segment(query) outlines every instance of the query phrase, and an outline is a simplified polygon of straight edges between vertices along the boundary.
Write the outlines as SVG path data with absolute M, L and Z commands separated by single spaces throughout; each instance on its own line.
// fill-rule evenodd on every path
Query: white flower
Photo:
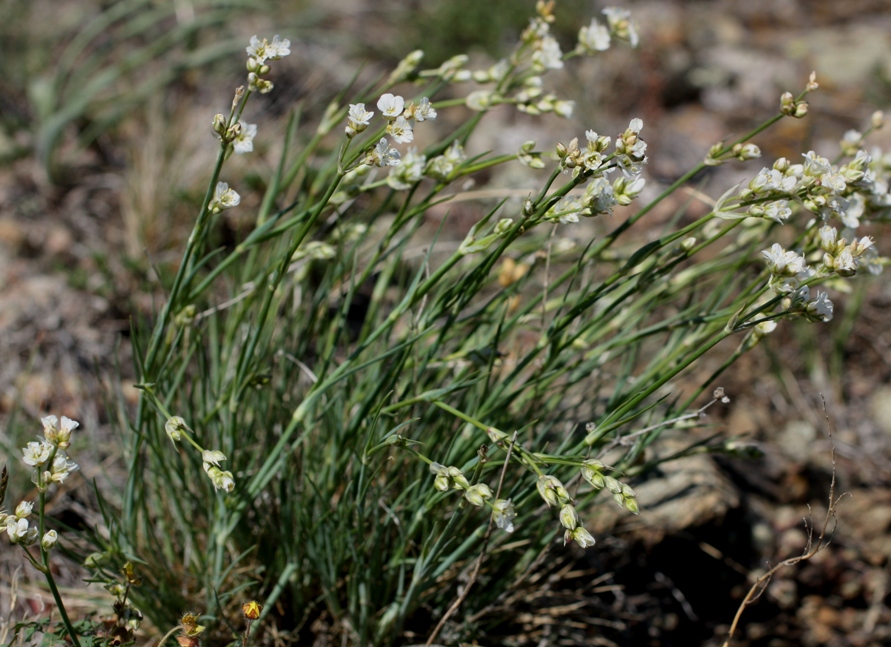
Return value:
M 435 120 L 437 116 L 437 112 L 431 105 L 429 98 L 423 96 L 414 112 L 414 119 L 419 122 L 422 122 L 426 120 Z
M 583 197 L 583 202 L 592 214 L 598 214 L 611 213 L 613 205 L 618 204 L 612 186 L 606 178 L 602 177 L 595 177 L 589 184 Z
M 224 210 L 237 206 L 240 202 L 240 198 L 239 194 L 229 187 L 227 183 L 223 182 L 218 182 L 215 188 L 215 194 L 208 208 L 213 213 L 218 213 Z
M 553 206 L 548 211 L 545 215 L 545 218 L 553 222 L 558 222 L 562 224 L 578 223 L 580 214 L 584 215 L 585 208 L 579 199 L 571 196 L 564 196 Z
M 818 292 L 817 298 L 807 304 L 805 314 L 810 318 L 814 320 L 821 320 L 828 323 L 833 317 L 833 305 L 826 292 Z
M 48 442 L 52 443 L 56 441 L 58 429 L 57 426 L 58 420 L 55 415 L 51 415 L 41 418 L 41 420 L 44 430 L 44 435 L 47 441 Z
M 447 161 L 455 165 L 458 165 L 464 162 L 467 158 L 467 157 L 463 148 L 459 140 L 455 140 L 449 148 L 443 154 Z
M 27 539 L 30 533 L 29 522 L 25 519 L 16 519 L 8 516 L 6 530 L 11 542 L 14 544 L 22 542 Z
M 400 156 L 398 151 L 390 146 L 386 138 L 381 138 L 376 146 L 367 153 L 365 163 L 371 165 L 376 165 L 380 167 L 391 166 L 396 166 L 399 162 Z
M 755 333 L 759 338 L 771 333 L 776 329 L 778 324 L 775 320 L 770 320 L 766 321 L 763 321 L 757 324 L 754 329 Z
M 44 473 L 45 479 L 49 482 L 61 483 L 65 481 L 70 473 L 78 470 L 79 466 L 75 463 L 69 460 L 67 455 L 61 451 L 55 455 L 50 471 Z
M 377 102 L 377 106 L 383 116 L 388 119 L 394 119 L 403 113 L 404 105 L 404 101 L 403 97 L 389 93 L 385 93 Z
M 604 9 L 602 13 L 606 16 L 609 29 L 612 34 L 621 39 L 628 41 L 633 48 L 638 45 L 639 39 L 635 25 L 630 20 L 630 11 L 624 9 L 613 7 L 609 7 Z
M 36 467 L 42 466 L 48 459 L 53 449 L 52 445 L 46 442 L 29 442 L 23 450 L 23 462 L 28 465 Z
M 250 152 L 253 150 L 253 140 L 257 132 L 257 125 L 242 122 L 240 132 L 233 141 L 233 148 L 236 154 L 242 154 Z
M 442 180 L 447 180 L 453 172 L 462 162 L 466 160 L 466 155 L 460 142 L 456 140 L 443 154 L 432 159 L 425 170 L 426 174 L 435 179 Z
M 290 41 L 287 39 L 282 39 L 277 35 L 275 35 L 272 42 L 268 46 L 267 50 L 269 60 L 278 60 L 290 54 Z
M 174 443 L 181 440 L 182 436 L 182 430 L 187 427 L 184 419 L 178 416 L 172 416 L 165 424 L 165 430 L 167 434 Z
M 50 530 L 45 533 L 41 541 L 41 545 L 44 550 L 50 550 L 57 543 L 58 537 L 56 530 Z
M 58 442 L 63 449 L 67 447 L 70 442 L 71 433 L 77 428 L 78 428 L 80 423 L 64 416 L 62 416 L 60 425 L 57 436 Z
M 596 19 L 592 19 L 589 26 L 584 26 L 580 29 L 578 37 L 578 49 L 582 52 L 588 54 L 600 51 L 604 51 L 609 48 L 611 39 L 608 27 L 599 23 Z
M 255 35 L 250 38 L 250 44 L 246 49 L 247 54 L 261 65 L 267 60 L 277 60 L 289 54 L 290 41 L 287 39 L 280 39 L 279 35 L 275 35 L 271 44 L 265 38 L 261 40 Z
M 480 483 L 465 489 L 465 498 L 468 502 L 477 507 L 481 507 L 484 503 L 486 499 L 492 498 L 493 494 L 490 488 L 485 483 Z
M 843 276 L 852 276 L 855 274 L 858 264 L 855 260 L 852 253 L 847 248 L 835 256 L 833 267 L 837 273 Z
M 218 467 L 205 462 L 203 466 L 211 481 L 215 489 L 231 492 L 234 490 L 235 484 L 233 476 L 231 472 L 222 470 Z
M 575 102 L 568 100 L 556 100 L 553 105 L 553 110 L 556 115 L 567 119 L 571 118 L 575 107 Z
M 390 187 L 397 190 L 407 190 L 417 182 L 421 180 L 426 163 L 426 157 L 421 154 L 419 155 L 416 148 L 412 147 L 407 152 L 401 159 L 398 165 L 392 168 L 386 181 Z
M 645 179 L 641 177 L 627 177 L 623 176 L 616 179 L 612 186 L 614 198 L 617 204 L 624 206 L 628 206 L 642 191 L 645 185 Z
M 460 80 L 458 77 L 462 67 L 466 64 L 469 59 L 468 55 L 462 54 L 453 57 L 442 63 L 436 71 L 436 75 L 446 81 L 455 80 Z
M 533 53 L 532 57 L 533 69 L 541 70 L 554 69 L 561 69 L 564 65 L 562 58 L 563 55 L 558 42 L 551 35 L 545 35 L 538 43 L 536 49 Z
M 788 201 L 784 200 L 777 201 L 771 202 L 764 206 L 764 217 L 771 219 L 781 224 L 787 220 L 791 215 L 791 209 L 788 205 Z
M 837 232 L 836 228 L 824 224 L 819 231 L 819 235 L 821 248 L 825 251 L 831 253 L 835 251 L 837 239 Z
M 367 127 L 374 113 L 366 110 L 364 103 L 350 105 L 347 117 L 348 124 L 346 128 L 346 133 L 348 137 L 352 137 L 356 134 L 364 131 Z
M 410 143 L 413 139 L 413 133 L 412 128 L 407 119 L 403 116 L 399 116 L 387 126 L 387 131 L 397 143 Z
M 818 177 L 829 172 L 831 169 L 831 164 L 829 160 L 818 155 L 814 151 L 810 151 L 802 156 L 805 158 L 803 173 L 807 176 Z
M 15 517 L 17 520 L 26 518 L 32 513 L 34 502 L 22 501 L 17 506 L 15 510 Z
M 227 458 L 221 451 L 215 450 L 203 450 L 202 455 L 202 459 L 204 463 L 208 463 L 219 467 L 221 461 L 226 462 Z
M 772 273 L 777 275 L 792 276 L 799 274 L 806 269 L 806 263 L 804 257 L 792 251 L 784 250 L 779 244 L 775 243 L 770 249 L 761 252 L 767 260 L 767 264 Z
M 513 532 L 515 528 L 513 521 L 517 515 L 514 505 L 510 499 L 497 499 L 493 505 L 493 515 L 494 521 L 497 527 L 509 533 Z

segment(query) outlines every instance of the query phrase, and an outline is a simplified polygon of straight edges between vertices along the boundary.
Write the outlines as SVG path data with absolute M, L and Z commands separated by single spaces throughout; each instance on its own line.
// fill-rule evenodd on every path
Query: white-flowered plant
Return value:
M 164 426 L 167 436 L 175 445 L 184 440 L 196 450 L 201 456 L 203 468 L 215 489 L 230 493 L 235 490 L 235 481 L 232 473 L 221 468 L 220 464 L 228 460 L 225 454 L 218 450 L 207 449 L 197 442 L 194 431 L 190 429 L 185 420 L 179 416 L 168 416 Z M 162 411 L 166 410 L 161 402 L 155 401 L 156 406 Z M 150 387 L 146 392 L 153 395 Z
M 539 146 L 521 137 L 502 152 L 496 136 L 481 144 L 475 136 L 496 111 L 526 127 L 538 115 L 568 117 L 580 111 L 552 78 L 580 55 L 594 55 L 620 42 L 638 45 L 638 31 L 626 10 L 611 8 L 580 30 L 577 44 L 558 43 L 551 2 L 541 1 L 513 50 L 494 62 L 462 54 L 422 67 L 422 52 L 413 52 L 367 88 L 345 95 L 332 88 L 316 129 L 291 121 L 284 147 L 280 158 L 261 194 L 242 198 L 220 178 L 229 157 L 252 147 L 257 130 L 242 120 L 249 97 L 272 88 L 270 64 L 291 50 L 288 41 L 251 39 L 246 87 L 236 91 L 232 109 L 212 119 L 220 150 L 203 205 L 151 336 L 139 331 L 141 401 L 131 435 L 130 516 L 141 529 L 157 519 L 167 535 L 153 544 L 131 527 L 115 527 L 117 546 L 154 552 L 153 563 L 181 562 L 204 593 L 262 574 L 264 593 L 325 605 L 364 642 L 399 642 L 411 611 L 451 596 L 473 553 L 494 561 L 490 574 L 525 568 L 554 541 L 590 548 L 596 541 L 585 526 L 591 505 L 609 498 L 628 515 L 640 513 L 651 446 L 664 428 L 700 426 L 696 401 L 711 385 L 694 383 L 698 358 L 738 342 L 725 368 L 786 320 L 829 321 L 834 297 L 853 276 L 881 271 L 880 242 L 855 231 L 888 211 L 891 156 L 869 148 L 870 130 L 845 135 L 838 159 L 814 151 L 758 167 L 760 128 L 709 148 L 700 164 L 666 188 L 647 178 L 647 129 L 633 114 L 611 135 L 599 122 Z M 713 201 L 698 190 L 689 194 L 708 207 L 698 213 L 664 203 L 711 165 L 749 165 L 746 179 Z M 236 245 L 213 247 L 208 234 L 220 219 L 211 216 L 239 204 L 256 208 Z M 72 468 L 45 441 L 29 444 L 24 455 L 46 484 L 61 482 Z M 5 526 L 14 541 L 52 546 L 55 539 L 29 521 L 25 505 Z M 803 117 L 815 78 L 799 96 L 782 95 L 776 120 Z M 676 455 L 729 450 L 734 444 L 696 442 Z M 167 590 L 180 590 L 175 574 L 158 568 Z M 163 517 L 140 504 L 163 501 Z M 212 505 L 194 505 L 193 499 L 213 493 Z
M 47 528 L 48 520 L 46 513 L 47 492 L 53 485 L 64 483 L 71 474 L 79 469 L 78 465 L 69 459 L 67 451 L 71 444 L 73 432 L 79 427 L 79 423 L 65 416 L 61 416 L 61 422 L 54 414 L 41 418 L 43 436 L 42 440 L 29 442 L 23 449 L 22 463 L 33 469 L 31 477 L 37 491 L 37 502 L 23 500 L 17 504 L 13 513 L 7 513 L 0 508 L 0 528 L 5 530 L 10 543 L 21 546 L 26 560 L 45 577 L 58 608 L 62 623 L 74 643 L 78 644 L 77 635 L 69 618 L 55 581 L 50 563 L 50 551 L 55 548 L 59 540 L 58 530 Z M 8 473 L 4 466 L 0 480 L 0 507 L 5 500 Z M 39 554 L 35 556 L 29 547 L 38 546 Z

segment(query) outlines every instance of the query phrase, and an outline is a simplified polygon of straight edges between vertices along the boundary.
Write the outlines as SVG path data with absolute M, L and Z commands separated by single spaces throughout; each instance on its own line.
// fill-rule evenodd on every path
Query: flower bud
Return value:
M 242 606 L 243 615 L 249 620 L 254 620 L 258 619 L 262 610 L 262 606 L 258 602 L 254 601 L 250 601 Z
M 447 468 L 449 477 L 453 484 L 453 489 L 468 489 L 470 485 L 463 473 L 459 468 L 452 466 Z
M 254 75 L 258 74 L 260 69 L 264 66 L 256 59 L 252 57 L 249 57 L 246 63 L 246 68 L 248 72 Z
M 465 489 L 465 499 L 473 505 L 477 507 L 480 507 L 484 505 L 485 500 L 492 498 L 493 494 L 490 488 L 486 484 L 480 483 Z
M 223 114 L 218 113 L 214 116 L 213 121 L 213 129 L 215 133 L 222 136 L 226 129 L 226 119 Z
M 585 548 L 595 545 L 595 539 L 584 527 L 580 526 L 571 531 L 571 535 L 568 530 L 566 534 L 570 534 L 571 540 L 574 540 L 581 548 Z
M 175 443 L 181 440 L 182 436 L 182 430 L 186 429 L 187 427 L 184 419 L 178 416 L 173 416 L 165 424 L 165 430 L 170 439 Z
M 559 519 L 564 528 L 568 530 L 574 530 L 579 524 L 579 518 L 575 507 L 570 504 L 566 504 L 560 509 Z
M 538 479 L 536 487 L 541 497 L 545 500 L 549 507 L 558 504 L 558 495 L 557 488 L 563 488 L 562 484 L 556 477 L 545 475 Z
M 219 467 L 221 461 L 226 461 L 227 457 L 221 452 L 217 450 L 204 450 L 202 453 L 202 460 L 206 463 L 215 465 Z
M 605 481 L 602 472 L 605 466 L 599 461 L 595 459 L 587 459 L 581 469 L 582 477 L 596 489 L 602 489 L 605 485 Z
M 809 92 L 813 91 L 819 88 L 819 85 L 816 80 L 816 72 L 813 70 L 809 76 L 808 82 L 805 89 Z
M 621 494 L 622 488 L 622 484 L 618 481 L 612 477 L 606 476 L 604 478 L 607 489 L 614 494 Z
M 26 501 L 21 501 L 17 506 L 15 510 L 15 519 L 23 519 L 28 517 L 32 512 L 34 503 Z

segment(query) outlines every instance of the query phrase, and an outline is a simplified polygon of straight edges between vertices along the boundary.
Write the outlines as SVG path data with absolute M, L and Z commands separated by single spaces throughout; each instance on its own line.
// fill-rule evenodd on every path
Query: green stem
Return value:
M 40 490 L 38 498 L 38 516 L 39 524 L 38 542 L 43 568 L 39 569 L 44 574 L 60 614 L 64 626 L 76 647 L 80 647 L 80 642 L 67 613 L 66 609 L 56 584 L 49 564 L 49 552 L 43 547 L 43 538 L 45 534 L 45 515 L 46 489 L 47 485 L 44 481 L 42 472 L 38 466 L 38 486 Z M 47 465 L 51 465 L 58 449 L 54 448 L 48 460 Z

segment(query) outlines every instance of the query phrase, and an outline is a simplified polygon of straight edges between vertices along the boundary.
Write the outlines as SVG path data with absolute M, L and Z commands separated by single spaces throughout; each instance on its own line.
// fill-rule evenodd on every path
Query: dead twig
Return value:
M 490 515 L 486 532 L 484 536 L 482 548 L 467 584 L 454 602 L 440 620 L 428 638 L 425 647 L 430 647 L 450 617 L 456 612 L 468 595 L 477 577 L 487 551 L 488 543 L 494 527 L 494 517 Z M 517 434 L 514 432 L 507 450 L 495 495 L 496 502 L 500 497 L 507 469 L 511 456 Z
M 820 551 L 828 546 L 837 524 L 836 510 L 838 504 L 845 495 L 835 496 L 836 474 L 836 466 L 835 449 L 832 443 L 832 424 L 827 412 L 824 398 L 823 403 L 823 412 L 829 426 L 829 431 L 831 466 L 831 480 L 828 498 L 828 507 L 818 537 L 814 541 L 814 534 L 815 528 L 809 516 L 804 519 L 808 539 L 802 554 L 785 560 L 777 564 L 756 580 L 739 606 L 722 647 L 729 647 L 745 609 L 759 599 L 766 589 L 775 573 L 782 569 L 813 558 Z

